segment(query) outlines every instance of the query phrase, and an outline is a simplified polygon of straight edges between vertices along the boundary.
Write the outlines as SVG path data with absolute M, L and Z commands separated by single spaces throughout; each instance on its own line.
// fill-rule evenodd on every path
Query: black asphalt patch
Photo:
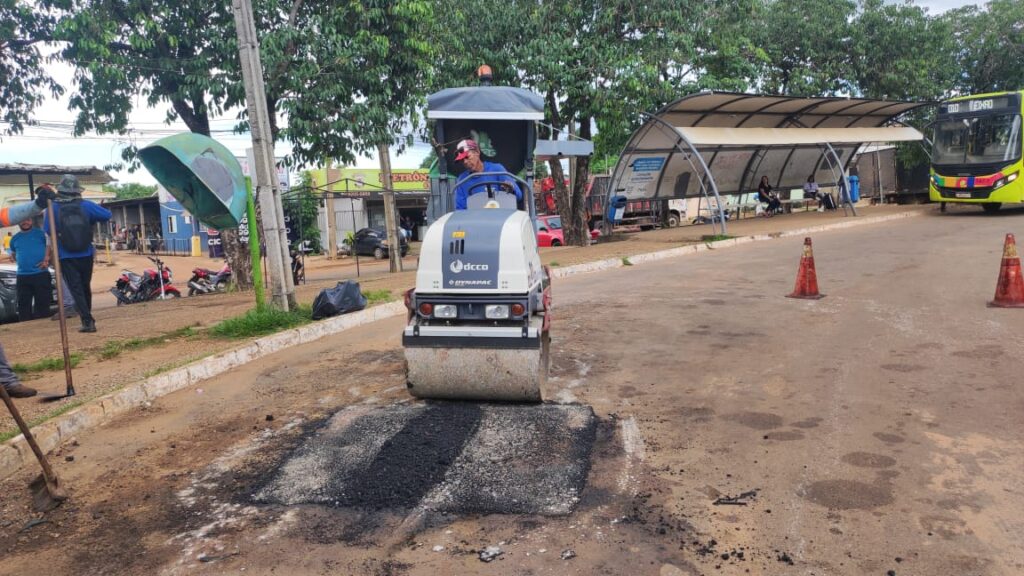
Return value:
M 254 497 L 257 502 L 291 505 L 316 504 L 360 510 L 460 514 L 479 513 L 567 515 L 578 502 L 590 468 L 590 457 L 596 431 L 596 419 L 590 407 L 575 405 L 495 405 L 459 402 L 432 402 L 381 407 L 359 406 L 342 410 L 293 452 Z

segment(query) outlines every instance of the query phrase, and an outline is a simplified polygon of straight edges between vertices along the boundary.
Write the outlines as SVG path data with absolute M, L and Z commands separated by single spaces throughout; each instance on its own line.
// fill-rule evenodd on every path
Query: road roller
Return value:
M 429 225 L 422 239 L 415 288 L 406 293 L 408 320 L 402 336 L 408 391 L 417 398 L 540 403 L 549 363 L 551 290 L 549 270 L 541 264 L 536 235 L 536 208 L 532 192 L 536 121 L 543 119 L 543 101 L 528 90 L 506 87 L 483 86 L 443 90 L 428 97 L 428 119 L 433 120 L 438 162 L 430 180 L 431 193 L 427 214 Z M 467 150 L 475 151 L 482 162 L 475 165 L 466 160 Z

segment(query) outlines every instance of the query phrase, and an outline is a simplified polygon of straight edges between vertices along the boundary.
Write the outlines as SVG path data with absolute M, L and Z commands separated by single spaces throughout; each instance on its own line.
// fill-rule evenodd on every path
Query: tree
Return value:
M 647 2 L 576 0 L 555 3 L 514 0 L 497 4 L 477 0 L 449 1 L 440 10 L 449 15 L 449 37 L 444 37 L 439 63 L 438 86 L 468 84 L 473 70 L 482 63 L 489 63 L 495 71 L 494 83 L 528 87 L 544 96 L 547 128 L 543 128 L 540 137 L 561 137 L 572 129 L 579 137 L 595 140 L 598 157 L 617 154 L 633 129 L 642 121 L 641 112 L 651 111 L 689 91 L 704 87 L 742 89 L 755 69 L 748 64 L 755 54 L 744 28 L 753 0 L 700 2 L 696 0 Z M 564 187 L 564 170 L 557 160 L 548 164 L 556 188 L 555 194 L 568 244 L 587 245 L 584 200 L 589 177 L 589 158 L 577 160 L 577 181 L 572 191 Z M 450 29 L 467 30 L 466 34 L 450 35 Z
M 125 183 L 121 184 L 107 184 L 102 187 L 103 191 L 109 193 L 114 193 L 117 200 L 143 198 L 150 197 L 157 193 L 157 186 L 153 185 L 145 185 L 137 183 Z
M 958 48 L 955 61 L 949 63 L 950 67 L 959 71 L 955 86 L 965 93 L 974 94 L 1024 88 L 1024 67 L 1020 66 L 1024 58 L 1024 5 L 1018 0 L 992 0 L 982 8 L 971 6 L 949 11 L 941 18 L 953 29 Z
M 44 59 L 39 50 L 39 45 L 50 38 L 50 31 L 53 26 L 53 15 L 48 11 L 34 8 L 29 2 L 21 0 L 0 0 L 0 121 L 7 125 L 0 127 L 0 134 L 12 134 L 22 132 L 25 125 L 30 122 L 32 112 L 45 98 L 48 94 L 56 98 L 63 93 L 63 88 L 49 76 L 43 66 Z
M 305 242 L 314 252 L 319 253 L 321 249 L 320 231 L 318 222 L 321 194 L 314 189 L 312 178 L 309 172 L 303 172 L 299 186 L 291 189 L 282 200 L 289 232 L 289 240 L 293 248 L 298 248 L 300 243 Z
M 294 148 L 288 162 L 301 165 L 332 158 L 351 163 L 359 153 L 372 149 L 396 118 L 406 118 L 408 109 L 399 105 L 422 84 L 420 58 L 429 47 L 421 39 L 420 27 L 430 25 L 433 13 L 425 0 L 347 2 L 257 0 L 255 7 L 269 108 L 288 120 L 286 126 L 277 126 L 278 116 L 271 114 L 272 137 L 288 139 Z M 238 108 L 244 101 L 234 22 L 229 3 L 211 0 L 183 3 L 176 0 L 45 0 L 48 5 L 63 9 L 55 38 L 66 42 L 60 56 L 75 67 L 75 91 L 70 103 L 77 114 L 75 132 L 130 134 L 128 116 L 140 94 L 148 107 L 168 106 L 167 121 L 182 120 L 191 131 L 211 135 L 211 119 Z M 241 286 L 251 286 L 251 263 L 234 230 L 223 231 L 225 251 Z M 135 146 L 128 146 L 122 157 L 131 167 L 137 166 Z M 246 130 L 245 111 L 240 112 L 238 130 Z
M 854 40 L 852 22 L 857 5 L 851 0 L 769 0 L 755 16 L 753 31 L 761 48 L 761 69 L 758 80 L 762 92 L 798 96 L 814 96 L 853 91 L 853 63 L 851 57 Z
M 878 0 L 865 0 L 853 25 L 853 48 L 852 69 L 859 94 L 872 98 L 936 100 L 948 96 L 956 77 L 954 62 L 956 48 L 950 24 L 946 18 L 929 18 L 924 9 L 912 4 L 891 4 Z

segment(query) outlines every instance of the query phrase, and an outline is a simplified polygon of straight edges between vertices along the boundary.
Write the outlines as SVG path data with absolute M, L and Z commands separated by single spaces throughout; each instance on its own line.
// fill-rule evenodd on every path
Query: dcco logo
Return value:
M 457 259 L 450 264 L 450 269 L 453 273 L 458 274 L 465 270 L 466 271 L 487 271 L 490 267 L 485 264 L 480 264 L 464 263 L 461 259 Z

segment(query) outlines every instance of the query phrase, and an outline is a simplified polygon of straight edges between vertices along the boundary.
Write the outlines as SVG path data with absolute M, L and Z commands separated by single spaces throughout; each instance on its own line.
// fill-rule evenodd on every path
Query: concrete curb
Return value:
M 86 404 L 33 428 L 32 432 L 44 453 L 51 451 L 63 441 L 91 427 L 100 425 L 133 408 L 255 360 L 295 345 L 303 344 L 366 324 L 407 313 L 403 302 L 393 302 L 350 314 L 329 319 L 261 338 L 238 348 L 221 353 L 130 385 L 125 388 L 90 401 Z M 629 256 L 631 264 L 645 263 L 753 242 L 879 223 L 921 215 L 919 210 L 890 215 L 855 219 L 776 233 L 743 236 L 720 241 L 697 244 Z M 26 464 L 34 463 L 35 458 L 21 434 L 0 445 L 0 480 L 9 476 Z M 622 257 L 551 269 L 552 276 L 556 278 L 623 267 Z
M 95 399 L 60 416 L 33 428 L 32 432 L 44 453 L 51 451 L 64 441 L 88 428 L 99 425 L 135 407 L 260 358 L 292 346 L 306 343 L 376 321 L 404 314 L 406 309 L 402 301 L 377 306 L 357 312 L 328 319 L 261 338 L 243 346 L 204 359 L 130 385 L 120 390 Z M 0 479 L 10 476 L 23 465 L 35 462 L 35 458 L 23 435 L 19 435 L 0 445 Z
M 730 247 L 751 242 L 769 240 L 784 237 L 789 237 L 879 223 L 922 215 L 918 209 L 889 215 L 854 219 L 774 233 L 742 236 L 719 241 L 696 244 L 652 252 L 633 255 L 626 257 L 631 264 L 640 264 L 675 257 L 699 253 L 708 250 L 713 250 Z M 578 274 L 624 267 L 623 258 L 614 258 L 551 269 L 551 273 L 554 278 L 561 278 Z

